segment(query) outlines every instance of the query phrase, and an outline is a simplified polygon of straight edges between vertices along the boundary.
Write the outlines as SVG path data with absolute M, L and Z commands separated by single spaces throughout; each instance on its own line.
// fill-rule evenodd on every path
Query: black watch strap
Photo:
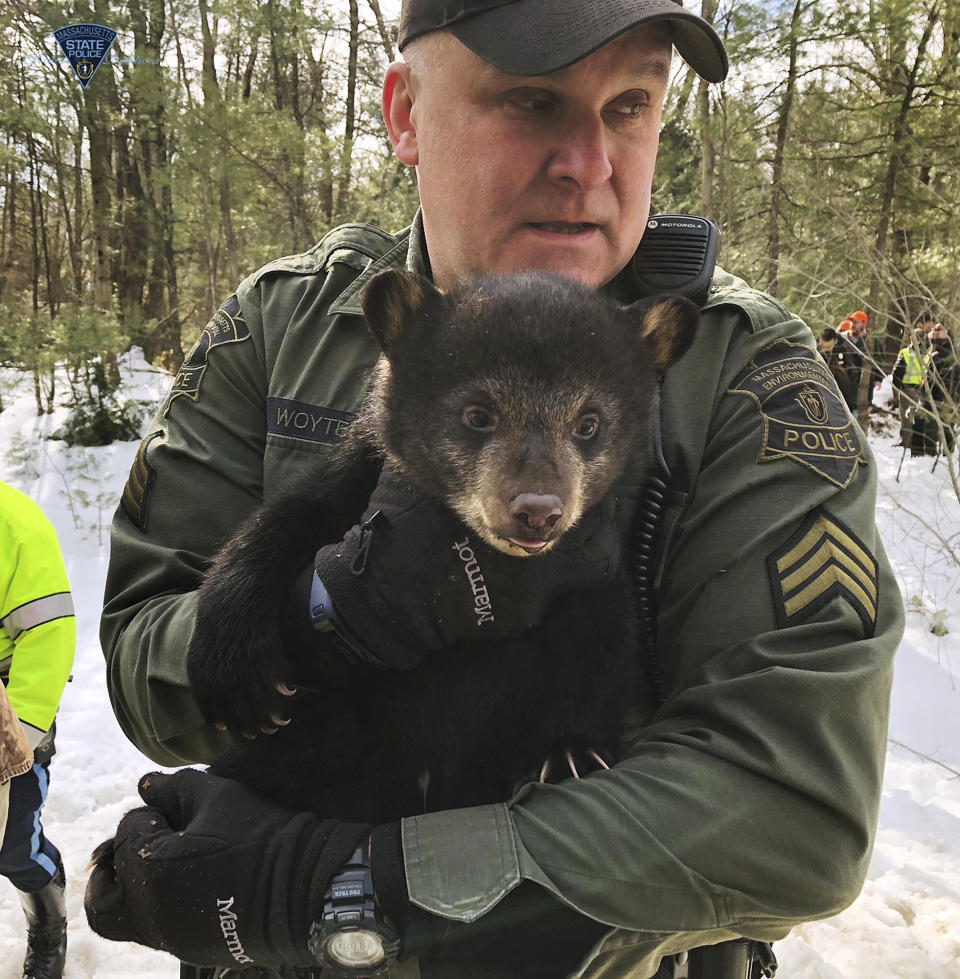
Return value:
M 323 898 L 321 917 L 311 925 L 308 948 L 317 961 L 333 975 L 347 977 L 373 977 L 385 974 L 399 953 L 400 939 L 391 922 L 382 915 L 376 900 L 371 865 L 368 855 L 368 843 L 365 839 L 340 871 L 332 877 Z
M 315 630 L 322 633 L 351 664 L 364 663 L 383 669 L 385 665 L 366 648 L 346 622 L 340 618 L 325 585 L 315 570 L 311 582 L 309 598 L 309 613 L 311 624 Z

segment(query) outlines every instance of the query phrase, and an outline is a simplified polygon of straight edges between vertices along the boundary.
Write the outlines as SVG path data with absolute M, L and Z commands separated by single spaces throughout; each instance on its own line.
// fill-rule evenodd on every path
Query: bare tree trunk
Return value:
M 368 0 L 370 8 L 374 14 L 383 47 L 388 63 L 394 60 L 396 48 L 396 39 L 390 36 L 388 32 L 383 18 L 378 0 Z
M 790 24 L 788 69 L 783 100 L 780 107 L 772 170 L 771 193 L 768 232 L 767 289 L 770 294 L 776 295 L 778 287 L 780 252 L 780 211 L 784 164 L 784 154 L 796 82 L 799 40 L 798 35 L 801 16 L 802 0 L 796 0 Z
M 56 108 L 57 118 L 57 125 L 51 144 L 51 149 L 56 172 L 56 188 L 66 231 L 68 256 L 73 280 L 74 295 L 77 301 L 82 301 L 83 279 L 83 266 L 80 221 L 81 210 L 76 200 L 73 207 L 67 197 L 67 188 L 70 184 L 70 176 L 73 175 L 73 185 L 76 193 L 79 184 L 82 193 L 82 167 L 75 150 L 73 170 L 72 174 L 67 169 L 61 144 L 61 121 L 59 103 Z M 80 131 L 78 122 L 77 137 Z
M 918 43 L 916 56 L 909 72 L 898 87 L 903 88 L 898 112 L 894 122 L 891 149 L 888 161 L 874 246 L 875 256 L 872 269 L 868 302 L 871 310 L 878 309 L 881 287 L 881 275 L 883 262 L 887 252 L 889 232 L 897 185 L 905 166 L 904 146 L 908 133 L 908 119 L 916 92 L 918 75 L 935 25 L 939 16 L 939 3 L 935 0 L 929 8 L 923 33 Z M 871 373 L 866 364 L 861 376 L 858 394 L 858 417 L 862 425 L 866 425 L 870 401 L 870 383 Z M 875 360 L 875 334 L 872 330 L 865 338 L 865 361 L 869 364 Z M 892 317 L 887 317 L 884 335 L 889 335 Z
M 55 318 L 58 307 L 58 291 L 55 284 L 50 255 L 47 225 L 43 197 L 44 191 L 41 181 L 41 175 L 35 140 L 32 132 L 28 132 L 26 136 L 31 177 L 32 213 L 32 222 L 34 226 L 34 238 L 38 237 L 43 259 L 43 272 L 46 289 L 47 308 L 51 320 Z M 36 239 L 34 245 L 34 263 L 38 261 Z M 39 270 L 35 270 L 35 294 L 39 278 Z M 36 300 L 35 296 L 35 312 L 37 312 Z
M 84 91 L 83 120 L 88 136 L 93 235 L 96 257 L 96 274 L 94 282 L 94 302 L 100 309 L 110 309 L 112 304 L 112 266 L 110 236 L 110 222 L 112 203 L 110 190 L 111 176 L 111 156 L 108 124 L 99 96 L 98 86 L 90 85 Z
M 349 194 L 353 145 L 355 134 L 355 124 L 357 73 L 359 41 L 359 16 L 357 0 L 349 0 L 349 46 L 348 69 L 344 137 L 340 161 L 340 178 L 337 199 L 337 212 L 342 216 L 347 212 Z
M 700 79 L 697 95 L 697 101 L 702 149 L 701 192 L 702 214 L 709 218 L 714 218 L 714 179 L 716 163 L 716 152 L 711 133 L 710 104 L 710 96 L 708 83 L 704 79 Z M 712 25 L 717 9 L 717 0 L 703 0 L 701 17 Z
M 232 289 L 238 279 L 238 251 L 232 219 L 232 190 L 227 169 L 221 163 L 219 177 L 217 181 L 217 194 L 220 216 L 220 227 L 223 248 L 210 249 L 211 308 L 220 301 L 222 289 L 219 281 L 222 276 Z M 218 121 L 223 101 L 215 66 L 216 41 L 208 22 L 209 11 L 206 0 L 198 0 L 203 44 L 203 87 L 205 111 L 212 113 Z M 219 260 L 220 255 L 225 256 L 222 266 Z M 275 64 L 275 69 L 279 73 L 279 65 Z M 252 73 L 252 61 L 249 69 Z
M 166 91 L 147 84 L 141 87 L 135 120 L 136 146 L 142 174 L 142 183 L 148 190 L 147 196 L 151 249 L 143 299 L 144 313 L 157 324 L 152 332 L 141 338 L 145 356 L 150 361 L 172 369 L 182 361 L 176 268 L 173 247 L 173 226 L 166 124 Z M 164 0 L 131 0 L 130 6 L 137 56 L 150 60 L 159 57 L 166 25 Z M 135 71 L 150 70 L 149 66 L 136 65 Z M 166 308 L 163 302 L 166 289 Z

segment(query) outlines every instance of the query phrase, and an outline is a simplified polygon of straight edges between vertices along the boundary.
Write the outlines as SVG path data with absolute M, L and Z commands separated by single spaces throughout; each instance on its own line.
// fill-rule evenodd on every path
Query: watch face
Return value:
M 383 942 L 379 934 L 366 930 L 339 931 L 330 938 L 326 948 L 326 955 L 339 964 L 355 968 L 369 968 L 381 964 L 385 957 Z

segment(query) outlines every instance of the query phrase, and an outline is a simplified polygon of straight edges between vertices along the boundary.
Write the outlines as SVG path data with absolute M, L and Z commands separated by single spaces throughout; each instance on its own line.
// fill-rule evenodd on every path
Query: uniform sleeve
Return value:
M 111 548 L 100 637 L 107 665 L 107 685 L 113 709 L 126 736 L 148 756 L 165 766 L 210 761 L 226 747 L 226 737 L 204 722 L 190 693 L 186 670 L 186 651 L 192 634 L 196 587 L 210 557 L 261 500 L 265 427 L 265 372 L 256 294 L 246 294 L 243 309 L 234 295 L 214 315 L 174 380 L 170 394 L 140 446 L 112 526 Z
M 74 659 L 76 643 L 76 626 L 70 588 L 60 547 L 53 525 L 38 511 L 35 516 L 27 514 L 17 528 L 13 550 L 10 582 L 0 614 L 7 639 L 13 643 L 7 691 L 10 702 L 26 732 L 31 748 L 36 747 L 53 723 Z
M 793 457 L 759 461 L 773 439 L 755 400 L 729 390 L 759 350 L 784 338 L 812 347 L 812 337 L 800 321 L 746 328 L 740 313 L 702 322 L 694 350 L 671 370 L 664 393 L 666 425 L 675 451 L 668 461 L 690 490 L 667 556 L 659 594 L 659 659 L 666 686 L 666 701 L 611 771 L 555 785 L 528 785 L 510 804 L 404 820 L 403 843 L 411 901 L 435 914 L 467 922 L 488 911 L 523 878 L 536 881 L 570 907 L 622 930 L 614 941 L 648 944 L 651 956 L 743 934 L 759 938 L 780 938 L 793 923 L 834 913 L 854 900 L 863 882 L 873 841 L 880 797 L 893 655 L 903 631 L 903 604 L 874 527 L 876 469 L 861 433 L 864 455 L 847 486 L 822 474 L 814 445 L 811 466 Z M 703 398 L 711 376 L 716 394 Z

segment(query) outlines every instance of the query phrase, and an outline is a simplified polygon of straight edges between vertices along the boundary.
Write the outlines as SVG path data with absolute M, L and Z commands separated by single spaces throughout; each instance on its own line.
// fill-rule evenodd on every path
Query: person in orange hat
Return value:
M 849 403 L 852 411 L 856 409 L 861 376 L 866 353 L 865 344 L 869 318 L 867 312 L 858 309 L 851 313 L 841 325 L 840 332 L 844 347 L 844 362 L 849 378 L 849 389 L 851 396 Z

